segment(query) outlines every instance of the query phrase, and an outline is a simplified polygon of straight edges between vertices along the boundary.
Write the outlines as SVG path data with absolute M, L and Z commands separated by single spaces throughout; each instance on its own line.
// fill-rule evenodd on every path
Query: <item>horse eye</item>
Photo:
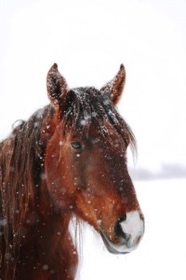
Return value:
M 71 145 L 75 150 L 81 150 L 82 148 L 82 146 L 80 142 L 72 142 Z

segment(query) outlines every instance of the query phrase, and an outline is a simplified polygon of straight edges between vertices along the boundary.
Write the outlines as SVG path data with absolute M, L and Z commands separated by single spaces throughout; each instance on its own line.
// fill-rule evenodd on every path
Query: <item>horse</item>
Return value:
M 79 222 L 84 221 L 93 227 L 101 236 L 108 251 L 114 254 L 125 254 L 133 251 L 138 245 L 144 233 L 144 219 L 133 184 L 128 172 L 126 155 L 128 146 L 136 147 L 135 137 L 130 127 L 120 115 L 116 107 L 122 94 L 125 82 L 126 73 L 123 63 L 114 78 L 99 90 L 93 87 L 87 87 L 69 88 L 65 79 L 60 73 L 56 62 L 50 69 L 47 75 L 47 91 L 50 103 L 36 112 L 26 121 L 22 121 L 12 129 L 11 135 L 0 143 L 0 279 L 7 280 L 18 280 L 22 279 L 35 280 L 48 280 L 52 279 L 71 280 L 75 279 L 78 263 L 77 247 L 70 233 L 69 226 L 71 220 L 75 217 Z

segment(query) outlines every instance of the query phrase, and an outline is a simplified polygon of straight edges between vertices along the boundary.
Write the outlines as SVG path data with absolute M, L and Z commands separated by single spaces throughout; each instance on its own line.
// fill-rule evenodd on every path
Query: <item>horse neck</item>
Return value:
M 64 210 L 60 210 L 56 207 L 54 202 L 52 200 L 48 191 L 46 181 L 42 182 L 42 183 L 40 187 L 40 195 L 38 199 L 37 205 L 36 205 L 38 210 L 37 211 L 39 218 L 39 223 L 41 230 L 41 231 L 50 233 L 52 237 L 61 236 L 63 237 L 68 234 L 68 229 L 69 223 L 72 217 L 71 213 Z
M 38 200 L 38 209 L 31 209 L 27 214 L 25 223 L 27 223 L 30 215 L 31 215 L 31 219 L 34 211 L 35 221 L 31 221 L 34 225 L 29 225 L 28 234 L 21 240 L 22 248 L 20 254 L 20 263 L 25 263 L 28 268 L 28 272 L 24 270 L 20 272 L 21 277 L 25 276 L 25 280 L 28 274 L 30 267 L 35 267 L 35 273 L 30 279 L 49 279 L 47 278 L 42 278 L 43 273 L 43 268 L 50 268 L 51 273 L 56 272 L 58 276 L 54 279 L 61 279 L 60 276 L 64 274 L 64 279 L 75 279 L 73 277 L 69 278 L 65 275 L 68 275 L 72 267 L 76 268 L 77 264 L 77 253 L 72 241 L 69 231 L 69 223 L 71 218 L 71 214 L 61 211 L 60 213 L 56 210 L 49 197 L 47 193 L 46 185 L 42 183 L 41 190 L 41 195 Z M 30 275 L 33 271 L 31 268 Z

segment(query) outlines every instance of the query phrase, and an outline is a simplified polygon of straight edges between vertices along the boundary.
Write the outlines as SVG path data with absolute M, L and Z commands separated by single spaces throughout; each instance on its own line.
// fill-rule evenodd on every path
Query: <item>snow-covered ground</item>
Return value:
M 185 217 L 186 209 L 185 196 L 186 180 L 158 180 L 156 181 L 151 181 L 135 182 L 135 184 L 141 206 L 145 215 L 146 225 L 146 231 L 144 237 L 139 246 L 135 251 L 127 255 L 113 255 L 107 252 L 100 238 L 97 233 L 93 232 L 92 228 L 85 226 L 81 236 L 81 259 L 82 263 L 79 268 L 76 280 L 120 280 L 127 279 L 134 280 L 138 279 L 149 280 L 175 279 L 186 280 L 186 272 L 185 268 L 186 258 L 186 228 Z

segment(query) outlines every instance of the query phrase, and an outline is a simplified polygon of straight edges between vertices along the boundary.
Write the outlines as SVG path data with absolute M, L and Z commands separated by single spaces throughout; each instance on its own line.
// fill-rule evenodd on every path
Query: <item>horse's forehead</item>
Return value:
M 104 120 L 102 125 L 100 126 L 90 126 L 89 133 L 89 137 L 93 139 L 90 140 L 96 143 L 97 142 L 98 142 L 102 145 L 104 145 L 107 143 L 112 145 L 114 143 L 123 143 L 123 138 L 114 127 L 108 120 Z

